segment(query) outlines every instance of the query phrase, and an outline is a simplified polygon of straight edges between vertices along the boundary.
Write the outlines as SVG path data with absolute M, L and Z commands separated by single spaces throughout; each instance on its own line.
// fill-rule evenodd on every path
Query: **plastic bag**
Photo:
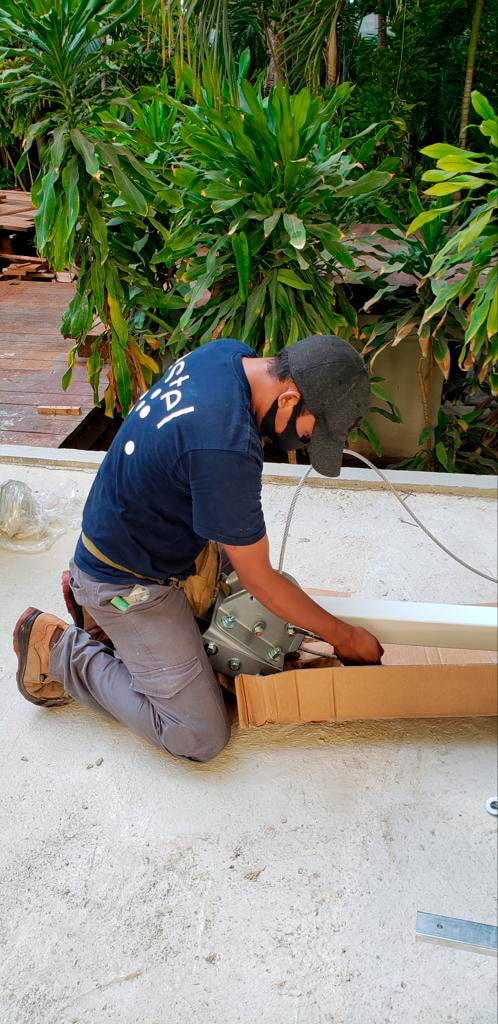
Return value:
M 26 483 L 16 480 L 8 480 L 0 486 L 0 548 L 13 551 L 36 552 L 46 550 L 68 529 L 79 527 L 81 512 L 81 503 L 77 496 L 77 491 L 75 485 L 70 485 L 69 490 L 59 489 L 42 497 L 37 497 Z

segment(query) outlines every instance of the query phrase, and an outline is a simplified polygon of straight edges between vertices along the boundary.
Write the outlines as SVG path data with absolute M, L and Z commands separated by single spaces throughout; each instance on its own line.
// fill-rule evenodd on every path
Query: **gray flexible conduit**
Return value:
M 439 540 L 430 531 L 418 518 L 382 471 L 375 466 L 369 459 L 351 450 L 345 449 L 343 453 L 355 458 L 364 463 L 380 477 L 405 510 L 429 538 L 451 558 L 470 571 L 498 585 L 498 579 L 470 565 L 449 549 Z M 281 572 L 283 568 L 286 547 L 292 518 L 297 501 L 302 488 L 313 467 L 310 465 L 304 472 L 295 489 L 291 502 L 284 530 L 279 560 L 278 571 Z

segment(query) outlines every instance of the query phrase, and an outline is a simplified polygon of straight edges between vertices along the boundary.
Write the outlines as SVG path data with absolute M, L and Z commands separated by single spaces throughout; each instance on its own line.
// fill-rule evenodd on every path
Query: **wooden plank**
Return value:
M 14 324 L 5 316 L 0 316 L 0 322 L 2 326 L 2 347 L 9 347 L 9 343 L 24 343 L 29 341 L 33 344 L 37 345 L 40 335 L 52 339 L 60 351 L 67 351 L 74 343 L 72 339 L 64 339 L 60 331 L 60 320 L 55 327 L 49 320 L 45 319 L 44 311 L 40 310 L 38 323 L 28 318 L 22 323 L 18 325 Z
M 54 366 L 54 361 L 50 359 L 49 355 L 46 360 L 41 358 L 33 356 L 30 360 L 29 370 L 49 368 Z M 12 369 L 12 359 L 8 358 L 3 359 L 0 354 L 0 371 Z M 19 370 L 15 371 L 19 373 Z
M 0 370 L 0 383 L 5 387 L 12 383 L 26 382 L 26 386 L 32 389 L 36 386 L 42 389 L 46 387 L 55 388 L 59 389 L 62 375 L 60 367 L 49 369 L 45 365 L 40 369 L 20 368 L 12 369 L 14 368 Z M 76 377 L 76 381 L 82 382 L 83 378 Z M 38 392 L 38 403 L 42 395 Z
M 0 252 L 7 255 L 12 253 L 12 246 L 11 241 L 8 235 L 0 230 Z
M 11 368 L 20 369 L 24 367 L 28 369 L 34 365 L 34 361 L 42 362 L 44 366 L 60 368 L 67 369 L 67 360 L 61 360 L 60 353 L 51 348 L 47 348 L 47 351 L 40 357 L 36 349 L 28 349 L 18 346 L 15 351 L 10 350 L 0 354 L 0 358 L 6 364 L 7 368 Z M 40 345 L 44 344 L 40 341 Z
M 34 212 L 33 208 L 18 204 L 6 203 L 0 209 L 0 217 L 2 220 L 6 217 L 14 217 L 23 216 L 30 217 L 34 216 Z
M 30 365 L 31 358 L 44 362 L 49 361 L 52 365 L 56 360 L 59 365 L 67 364 L 67 349 L 56 346 L 54 338 L 40 335 L 36 343 L 32 338 L 29 345 L 21 340 L 19 342 L 13 341 L 9 346 L 5 340 L 1 349 L 0 347 L 0 359 L 11 360 L 17 356 L 19 365 L 22 366 Z
M 86 412 L 93 407 L 88 391 L 88 386 L 82 382 L 73 387 L 73 383 L 66 393 L 61 388 L 57 391 L 44 390 L 43 397 L 46 403 L 53 405 L 68 399 L 78 402 Z M 14 405 L 35 407 L 40 399 L 40 391 L 26 391 L 23 385 L 16 389 L 0 381 L 0 406 Z
M 33 227 L 34 227 L 34 218 L 30 219 L 29 221 L 25 219 L 25 215 L 20 215 L 17 217 L 12 215 L 10 216 L 3 217 L 0 210 L 0 229 L 12 231 L 26 231 Z
M 48 359 L 67 362 L 67 358 L 54 343 L 54 339 L 49 336 L 39 336 L 37 345 L 31 338 L 29 346 L 26 341 L 22 339 L 11 341 L 9 346 L 4 339 L 4 347 L 0 351 L 0 358 L 7 360 L 13 360 L 17 359 L 19 366 L 24 366 L 29 365 L 29 361 L 31 357 L 44 360 Z
M 53 325 L 54 329 L 58 331 L 62 313 L 68 306 L 74 292 L 74 285 L 54 281 L 48 286 L 44 283 L 34 283 L 29 286 L 23 285 L 13 285 L 6 282 L 0 282 L 0 309 L 4 316 L 15 314 L 17 326 L 26 318 L 26 322 L 43 322 Z M 22 315 L 19 320 L 19 313 L 22 306 Z M 28 294 L 31 288 L 35 294 Z
M 49 270 L 29 270 L 26 274 L 22 275 L 26 278 L 31 281 L 51 281 L 55 280 L 55 276 L 53 272 Z
M 53 279 L 54 275 L 53 272 L 49 271 L 41 261 L 29 261 L 24 263 L 14 262 L 9 262 L 2 268 L 1 272 L 4 278 L 25 276 L 27 275 L 39 277 L 42 279 Z
M 28 205 L 25 203 L 12 203 L 8 202 L 1 207 L 0 214 L 2 218 L 6 216 L 25 217 L 34 217 L 36 211 L 33 207 Z
M 7 430 L 0 432 L 0 444 L 29 446 L 50 447 L 54 448 L 59 447 L 65 439 L 66 433 L 64 432 L 57 434 L 26 432 L 14 432 Z
M 4 201 L 15 204 L 24 204 L 28 203 L 32 207 L 31 193 L 21 189 L 3 189 L 0 193 L 0 201 Z
M 2 210 L 6 208 L 18 210 L 23 209 L 33 210 L 34 208 L 29 193 L 23 193 L 21 196 L 5 195 L 5 192 L 2 196 Z
M 0 371 L 0 381 L 4 383 L 25 381 L 29 377 L 29 384 L 31 388 L 50 384 L 60 387 L 60 380 L 62 375 L 60 366 L 46 368 L 48 367 L 44 363 L 41 368 L 31 367 L 14 367 L 10 361 L 9 366 Z
M 80 425 L 82 419 L 81 415 L 66 416 L 62 421 L 60 417 L 40 416 L 30 410 L 26 412 L 26 407 L 17 408 L 10 405 L 9 413 L 5 414 L 0 411 L 0 432 L 7 430 L 13 432 L 23 432 L 67 435 Z
M 57 344 L 57 339 L 49 334 L 44 333 L 40 333 L 37 338 L 30 337 L 27 339 L 20 336 L 17 338 L 3 338 L 0 353 L 1 358 L 12 358 L 12 353 L 18 352 L 22 355 L 22 359 L 25 360 L 32 354 L 39 358 L 45 358 L 45 353 L 50 353 L 60 361 L 67 358 L 68 347 Z
M 53 329 L 43 328 L 39 332 L 26 334 L 7 331 L 2 331 L 2 336 L 0 352 L 12 351 L 16 346 L 21 347 L 26 351 L 31 347 L 40 352 L 40 340 L 44 351 L 49 342 L 52 348 L 57 352 L 59 356 L 66 354 L 72 346 L 71 340 L 58 338 Z
M 0 443 L 58 447 L 65 443 L 76 446 L 80 443 L 79 432 L 85 422 L 81 442 L 83 446 L 98 444 L 102 431 L 102 424 L 98 418 L 87 423 L 87 418 L 99 413 L 93 403 L 93 392 L 88 382 L 85 362 L 78 362 L 74 368 L 72 385 L 68 392 L 63 392 L 60 384 L 62 375 L 67 370 L 67 354 L 72 345 L 71 340 L 64 339 L 60 333 L 61 316 L 74 293 L 74 286 L 69 283 L 21 281 L 13 286 L 0 278 Z M 37 409 L 41 406 L 71 407 L 71 412 L 65 415 L 39 415 Z M 108 383 L 104 373 L 100 389 L 101 396 Z M 74 414 L 75 409 L 81 410 L 79 414 Z
M 83 381 L 78 382 L 76 387 L 67 392 L 63 391 L 60 385 L 61 375 L 57 373 L 49 377 L 48 374 L 44 374 L 42 380 L 34 380 L 28 375 L 10 380 L 6 378 L 2 379 L 0 370 L 0 403 L 7 405 L 17 405 L 30 406 L 34 409 L 41 404 L 78 404 L 92 407 L 93 399 L 91 390 L 82 391 Z M 31 399 L 24 401 L 16 389 L 20 386 L 26 390 L 27 395 L 31 395 Z M 55 401 L 51 400 L 52 395 Z
M 81 406 L 59 405 L 52 404 L 50 405 L 43 405 L 37 406 L 37 414 L 45 416 L 72 416 L 81 417 Z M 1 405 L 0 407 L 0 413 L 1 411 Z
M 24 213 L 29 213 L 33 215 L 36 211 L 29 199 L 25 197 L 20 200 L 9 198 L 4 202 L 0 208 L 1 214 L 5 211 L 11 211 L 17 214 Z
M 36 394 L 38 401 L 32 404 L 40 404 L 40 399 L 44 397 L 40 393 L 40 389 L 47 394 L 62 395 L 61 381 L 62 377 L 61 368 L 57 366 L 49 373 L 39 370 L 13 373 L 5 371 L 0 374 L 0 393 L 7 391 L 13 394 L 26 392 Z M 77 396 L 86 394 L 89 402 L 93 393 L 88 383 L 87 373 L 84 367 L 75 366 L 73 373 L 71 384 L 66 394 Z
M 12 189 L 7 192 L 2 192 L 2 199 L 7 206 L 12 206 L 16 208 L 21 208 L 34 209 L 30 193 L 21 191 L 15 192 Z
M 5 260 L 9 259 L 13 263 L 24 263 L 33 264 L 39 266 L 44 265 L 48 262 L 42 257 L 35 257 L 35 256 L 12 253 L 9 258 L 6 254 L 0 254 L 0 259 Z

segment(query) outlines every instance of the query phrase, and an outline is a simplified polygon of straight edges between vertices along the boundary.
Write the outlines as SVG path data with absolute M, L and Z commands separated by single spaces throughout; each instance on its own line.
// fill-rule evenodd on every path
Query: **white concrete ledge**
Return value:
M 106 453 L 104 452 L 30 446 L 0 445 L 0 465 L 7 464 L 54 468 L 59 469 L 74 469 L 93 472 L 97 471 Z
M 498 494 L 498 477 L 490 475 L 453 474 L 384 470 L 385 475 L 398 490 L 405 492 L 423 492 L 445 494 L 471 495 L 496 498 Z M 92 472 L 97 472 L 106 452 L 28 446 L 0 445 L 0 464 L 14 464 L 63 469 L 73 469 Z M 343 468 L 338 478 L 325 478 L 312 469 L 305 486 L 336 489 L 385 490 L 385 483 L 370 469 Z M 297 485 L 306 467 L 293 465 L 264 462 L 263 480 L 264 484 Z
M 444 494 L 474 495 L 482 497 L 498 497 L 498 477 L 490 475 L 454 474 L 393 470 L 383 470 L 383 474 L 399 490 L 405 492 L 415 491 Z M 335 489 L 353 489 L 385 490 L 386 486 L 373 470 L 362 468 L 343 467 L 338 478 L 325 477 L 312 470 L 306 481 L 306 485 Z M 265 463 L 263 481 L 267 483 L 289 485 L 296 485 L 307 467 L 293 465 Z

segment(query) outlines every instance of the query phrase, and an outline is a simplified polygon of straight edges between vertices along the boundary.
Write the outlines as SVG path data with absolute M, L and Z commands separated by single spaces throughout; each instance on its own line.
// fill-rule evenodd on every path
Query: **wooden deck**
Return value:
M 1 190 L 0 195 L 0 251 L 8 252 L 12 251 L 9 241 L 9 233 L 25 232 L 34 229 L 34 208 L 32 204 L 30 193 L 17 190 Z M 2 239 L 4 244 L 2 247 Z
M 92 391 L 88 383 L 85 360 L 77 361 L 71 386 L 67 392 L 62 392 L 60 380 L 67 367 L 67 353 L 71 343 L 61 337 L 60 330 L 61 315 L 69 302 L 74 289 L 74 285 L 57 282 L 22 281 L 14 283 L 0 280 L 0 444 L 32 445 L 57 448 L 62 446 L 94 408 Z M 37 413 L 37 406 L 80 406 L 81 415 L 41 415 Z M 91 447 L 86 444 L 75 444 L 75 447 Z

